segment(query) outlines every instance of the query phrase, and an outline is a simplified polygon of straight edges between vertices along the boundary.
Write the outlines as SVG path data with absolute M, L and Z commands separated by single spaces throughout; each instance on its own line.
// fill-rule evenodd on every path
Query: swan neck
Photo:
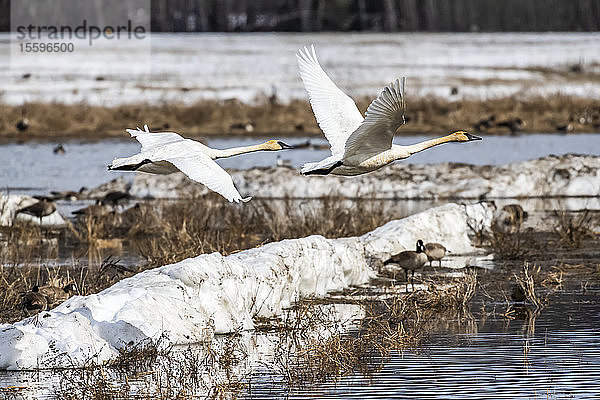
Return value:
M 263 144 L 247 146 L 237 147 L 228 149 L 218 150 L 214 150 L 215 158 L 217 159 L 221 158 L 225 158 L 248 153 L 264 150 L 266 150 L 264 142 Z
M 412 145 L 406 147 L 406 148 L 410 154 L 413 154 L 444 143 L 453 142 L 457 140 L 454 134 L 450 134 L 448 135 L 428 140 Z

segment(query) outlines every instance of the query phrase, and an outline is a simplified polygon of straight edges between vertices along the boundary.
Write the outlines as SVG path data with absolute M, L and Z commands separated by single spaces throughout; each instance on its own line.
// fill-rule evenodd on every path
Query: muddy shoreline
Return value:
M 293 100 L 288 103 L 281 103 L 276 99 L 265 98 L 252 105 L 235 100 L 207 100 L 191 104 L 170 104 L 154 105 L 142 104 L 108 107 L 83 104 L 31 103 L 20 106 L 0 104 L 0 143 L 34 140 L 38 141 L 99 140 L 109 138 L 127 138 L 124 129 L 147 124 L 154 130 L 174 130 L 188 137 L 255 136 L 283 137 L 308 136 L 322 137 L 308 102 L 304 100 Z M 503 135 L 546 132 L 551 133 L 588 133 L 600 131 L 600 100 L 556 95 L 521 98 L 515 96 L 485 100 L 470 100 L 452 101 L 439 97 L 425 97 L 407 100 L 407 124 L 397 131 L 397 135 L 411 135 L 416 134 L 439 135 L 459 128 L 484 134 Z M 371 99 L 363 97 L 356 103 L 363 113 Z M 23 111 L 28 124 L 27 130 L 19 130 L 16 125 L 23 120 Z

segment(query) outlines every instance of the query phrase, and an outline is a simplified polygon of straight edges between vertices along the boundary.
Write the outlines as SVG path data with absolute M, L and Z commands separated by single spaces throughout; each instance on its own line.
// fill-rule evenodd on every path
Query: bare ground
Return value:
M 31 103 L 20 106 L 0 104 L 0 141 L 37 140 L 100 139 L 125 136 L 124 129 L 147 124 L 154 130 L 173 130 L 191 137 L 228 135 L 277 136 L 321 136 L 308 101 L 295 100 L 283 105 L 275 99 L 266 98 L 255 104 L 245 104 L 235 100 L 219 101 L 204 101 L 191 105 L 178 104 L 148 105 L 143 104 L 112 107 L 91 106 L 86 104 Z M 397 134 L 420 134 L 437 135 L 458 129 L 495 134 L 554 132 L 600 132 L 600 100 L 554 95 L 555 96 L 520 98 L 515 96 L 482 101 L 478 100 L 450 101 L 444 98 L 432 97 L 409 99 L 407 109 L 407 124 L 399 130 Z M 29 124 L 27 130 L 19 131 L 16 126 L 22 119 L 23 110 Z M 371 100 L 363 97 L 357 103 L 360 110 L 364 111 Z M 511 132 L 510 124 L 518 119 L 524 122 Z M 490 126 L 486 127 L 479 122 L 488 120 L 493 116 Z

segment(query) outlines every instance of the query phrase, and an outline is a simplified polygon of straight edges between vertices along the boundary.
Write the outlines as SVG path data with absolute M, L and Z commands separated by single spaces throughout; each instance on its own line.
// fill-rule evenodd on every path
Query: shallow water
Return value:
M 140 145 L 134 140 L 106 140 L 95 142 L 68 142 L 63 144 L 67 154 L 54 154 L 52 150 L 57 144 L 49 142 L 29 142 L 22 144 L 0 144 L 0 188 L 15 193 L 40 194 L 55 190 L 77 190 L 83 186 L 92 188 L 119 176 L 132 177 L 132 173 L 120 173 L 108 171 L 107 166 L 113 158 L 132 155 L 139 151 Z M 596 155 L 600 153 L 600 134 L 563 135 L 547 134 L 530 134 L 521 136 L 488 136 L 482 141 L 465 144 L 447 144 L 415 155 L 403 162 L 417 164 L 451 162 L 469 163 L 479 165 L 498 165 L 537 158 L 552 154 L 560 155 L 568 153 L 589 154 Z M 262 152 L 217 161 L 225 168 L 247 169 L 253 167 L 277 166 L 277 158 L 287 161 L 296 168 L 309 161 L 317 161 L 330 155 L 328 150 L 317 150 L 300 149 L 278 152 Z M 223 148 L 248 145 L 260 142 L 265 138 L 232 137 L 205 140 L 210 147 Z M 425 137 L 412 136 L 410 137 L 396 137 L 394 142 L 398 144 L 411 144 L 425 139 Z M 284 138 L 288 144 L 297 144 L 305 142 L 308 138 Z M 324 139 L 310 139 L 312 144 L 325 144 Z
M 597 301 L 597 294 L 584 294 L 571 292 L 554 295 L 549 305 L 537 314 L 531 310 L 517 315 L 512 320 L 500 315 L 506 308 L 506 304 L 486 302 L 486 309 L 482 311 L 480 294 L 471 303 L 471 312 L 458 318 L 445 319 L 442 315 L 437 321 L 432 335 L 416 348 L 394 353 L 380 367 L 377 359 L 369 376 L 356 374 L 317 384 L 306 384 L 301 387 L 289 387 L 271 364 L 273 345 L 268 345 L 268 334 L 255 334 L 253 340 L 246 342 L 250 362 L 242 360 L 241 365 L 233 367 L 229 378 L 235 380 L 235 374 L 247 385 L 245 390 L 238 394 L 240 398 L 269 399 L 349 398 L 355 399 L 410 398 L 460 399 L 465 398 L 489 399 L 504 398 L 582 399 L 595 397 L 600 391 L 600 338 L 596 329 L 600 323 L 600 305 Z M 45 398 L 49 395 L 49 383 L 57 384 L 60 374 L 1 371 L 0 376 L 0 387 L 11 385 L 27 387 Z M 221 337 L 215 339 L 217 348 L 226 340 Z M 260 343 L 258 350 L 250 349 Z M 129 383 L 136 384 L 133 376 Z
M 450 329 L 444 328 L 427 340 L 425 344 L 414 350 L 396 353 L 381 370 L 368 377 L 351 376 L 332 382 L 291 390 L 280 383 L 282 379 L 265 368 L 259 369 L 252 377 L 250 398 L 266 399 L 285 398 L 295 399 L 318 398 L 370 399 L 393 398 L 490 398 L 548 398 L 552 399 L 573 398 L 590 398 L 600 393 L 600 338 L 596 329 L 600 323 L 600 308 L 596 297 L 577 294 L 564 294 L 554 298 L 551 305 L 535 318 L 510 320 L 499 315 L 484 318 L 478 310 L 480 304 L 475 300 L 472 307 L 474 319 L 470 321 L 449 321 Z

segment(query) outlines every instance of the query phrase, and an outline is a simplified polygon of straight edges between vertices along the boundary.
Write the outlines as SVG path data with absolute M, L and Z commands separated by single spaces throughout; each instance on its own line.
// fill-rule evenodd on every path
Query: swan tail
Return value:
M 318 163 L 308 163 L 304 165 L 301 169 L 301 175 L 328 175 L 336 168 L 343 165 L 343 161 L 337 161 L 335 162 L 326 164 Z
M 140 161 L 135 157 L 122 158 L 118 158 L 113 160 L 112 164 L 108 165 L 108 170 L 125 171 L 133 171 L 137 170 L 144 165 L 151 163 L 153 162 L 148 159 L 144 159 Z

